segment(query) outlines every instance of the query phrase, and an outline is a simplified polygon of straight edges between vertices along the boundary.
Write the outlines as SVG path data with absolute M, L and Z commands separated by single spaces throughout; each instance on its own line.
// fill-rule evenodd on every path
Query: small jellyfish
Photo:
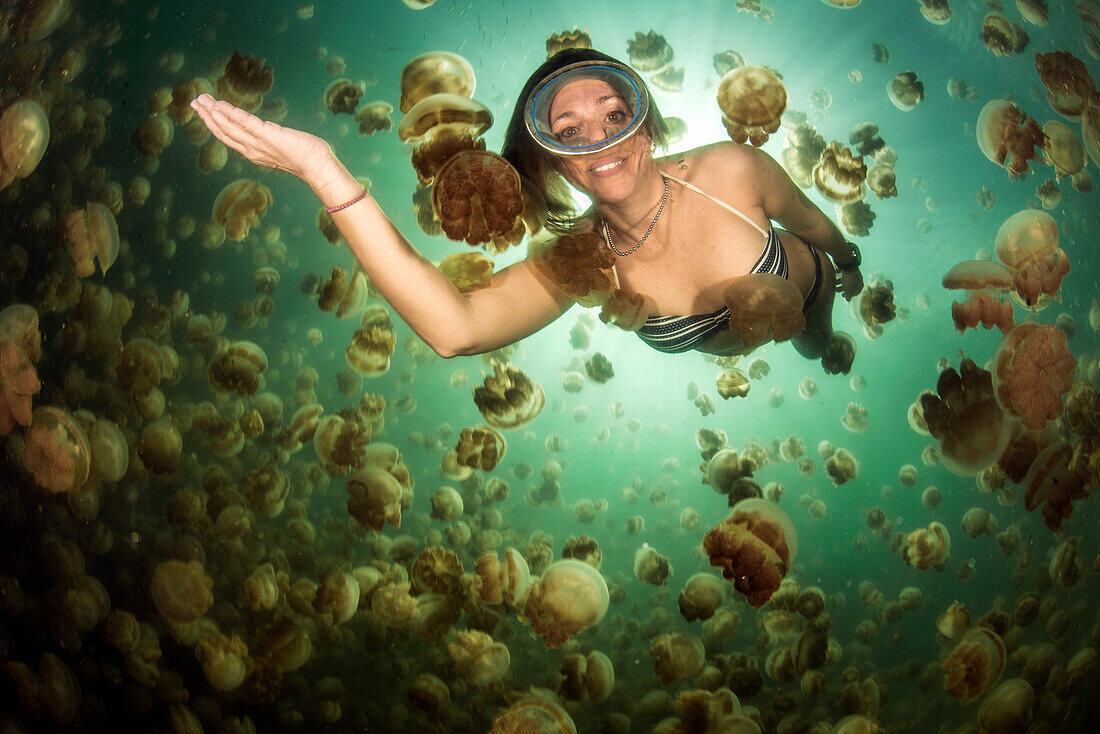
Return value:
M 636 32 L 634 38 L 627 41 L 627 49 L 631 66 L 640 71 L 655 71 L 670 63 L 674 55 L 673 50 L 664 37 L 652 30 L 647 33 Z
M 728 72 L 718 84 L 717 99 L 723 114 L 723 122 L 731 139 L 739 143 L 749 142 L 755 146 L 763 145 L 771 134 L 778 130 L 781 116 L 786 108 L 788 96 L 782 81 L 771 71 L 761 66 L 742 66 Z
M 888 98 L 900 111 L 910 111 L 923 101 L 925 95 L 923 83 L 919 81 L 915 72 L 905 71 L 897 74 L 887 85 Z

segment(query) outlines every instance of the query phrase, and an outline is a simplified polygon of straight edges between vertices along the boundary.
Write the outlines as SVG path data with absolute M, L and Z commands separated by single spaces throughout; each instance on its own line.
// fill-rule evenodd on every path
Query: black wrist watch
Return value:
M 848 247 L 852 258 L 851 262 L 844 264 L 834 262 L 835 268 L 843 272 L 849 272 L 857 269 L 861 266 L 862 260 L 861 253 L 857 245 L 850 241 L 845 241 Z

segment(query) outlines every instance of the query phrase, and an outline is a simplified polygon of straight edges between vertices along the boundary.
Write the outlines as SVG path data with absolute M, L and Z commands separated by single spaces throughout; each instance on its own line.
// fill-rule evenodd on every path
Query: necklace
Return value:
M 623 257 L 630 255 L 643 245 L 654 228 L 660 216 L 667 201 L 669 193 L 669 184 L 668 179 L 662 176 L 664 183 L 664 193 L 660 205 L 654 218 L 643 237 L 632 247 L 624 252 L 619 250 L 613 243 L 611 235 L 606 219 L 603 222 L 603 230 L 609 246 L 616 255 Z

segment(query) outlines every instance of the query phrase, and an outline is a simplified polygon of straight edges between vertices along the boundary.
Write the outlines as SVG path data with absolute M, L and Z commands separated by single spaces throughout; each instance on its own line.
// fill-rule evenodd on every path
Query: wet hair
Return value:
M 573 63 L 590 60 L 623 63 L 594 49 L 569 48 L 559 52 L 545 61 L 529 78 L 520 93 L 506 130 L 501 154 L 520 174 L 534 185 L 544 196 L 548 211 L 547 229 L 553 232 L 564 233 L 575 229 L 578 214 L 567 181 L 558 169 L 555 157 L 536 143 L 529 134 L 524 119 L 526 102 L 536 86 L 550 74 Z M 656 145 L 666 149 L 669 141 L 669 128 L 650 95 L 650 107 L 642 128 Z

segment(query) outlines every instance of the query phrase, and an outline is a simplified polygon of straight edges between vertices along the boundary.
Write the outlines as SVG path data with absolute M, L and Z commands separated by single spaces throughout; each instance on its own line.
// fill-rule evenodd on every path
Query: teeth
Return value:
M 601 172 L 606 171 L 621 165 L 623 161 L 616 161 L 592 169 L 597 172 Z

